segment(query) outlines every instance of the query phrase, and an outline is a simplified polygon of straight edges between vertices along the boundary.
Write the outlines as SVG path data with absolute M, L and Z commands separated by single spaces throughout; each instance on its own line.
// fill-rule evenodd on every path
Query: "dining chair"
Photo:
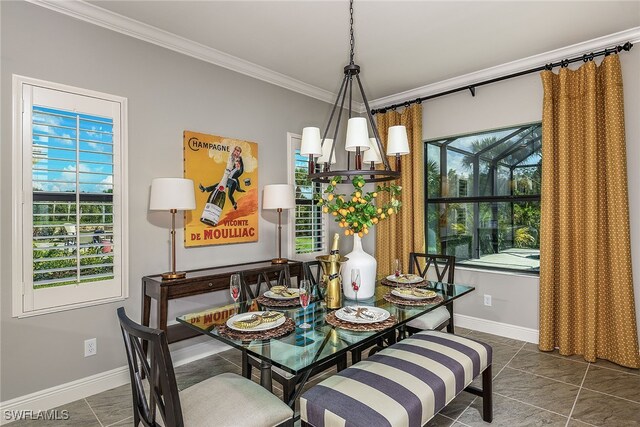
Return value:
M 306 278 L 311 281 L 311 285 L 314 293 L 315 298 L 320 299 L 324 299 L 323 284 L 323 272 L 320 261 L 309 261 L 303 263 L 303 273 Z
M 429 269 L 433 266 L 438 282 L 454 283 L 455 263 L 455 256 L 410 252 L 409 257 L 409 273 L 418 275 L 426 279 Z M 410 334 L 423 330 L 440 330 L 446 327 L 449 333 L 454 333 L 453 306 L 453 301 L 444 306 L 427 313 L 407 323 L 407 329 Z
M 259 274 L 255 292 L 252 291 L 249 284 L 243 282 L 243 287 L 247 288 L 247 293 L 253 298 L 258 297 L 263 282 L 271 289 L 273 281 L 280 285 L 291 287 L 290 277 L 288 270 L 288 266 L 284 265 L 282 270 L 276 269 L 270 269 L 273 280 L 269 279 L 268 274 Z M 287 403 L 293 394 L 296 386 L 304 375 L 294 375 L 276 366 L 272 366 L 271 371 L 272 379 L 279 383 L 283 390 L 283 400 Z M 313 291 L 317 299 L 322 299 L 323 295 L 320 286 L 322 275 L 322 269 L 318 260 L 303 263 L 303 276 L 311 281 Z M 334 366 L 340 367 L 346 367 L 346 355 L 331 362 L 321 364 L 313 369 L 311 376 L 321 372 Z M 243 368 L 243 375 L 249 379 L 251 376 L 252 367 L 260 368 L 261 361 L 251 355 L 247 355 Z
M 245 275 L 241 273 L 241 279 L 243 291 L 250 299 L 254 299 L 261 295 L 261 290 L 264 283 L 266 288 L 265 291 L 270 290 L 274 283 L 281 286 L 291 287 L 291 282 L 288 264 L 275 264 L 257 272 L 257 279 L 255 285 L 255 292 L 252 288 L 252 284 L 247 282 Z M 295 379 L 293 375 L 277 367 L 272 366 L 271 371 L 272 379 L 281 384 L 283 391 L 283 400 L 288 402 L 288 397 L 295 386 Z M 242 373 L 247 378 L 251 378 L 252 367 L 261 368 L 261 361 L 257 358 L 248 354 L 243 360 Z
M 120 307 L 117 312 L 123 336 L 128 361 L 133 399 L 134 423 L 136 427 L 141 423 L 147 427 L 235 426 L 239 425 L 260 427 L 273 426 L 293 426 L 293 411 L 273 394 L 252 381 L 232 373 L 219 374 L 179 392 L 165 332 L 137 324 L 126 315 L 124 308 Z M 146 357 L 143 350 L 143 342 L 149 343 Z
M 255 286 L 255 292 L 252 288 L 253 284 L 247 282 L 247 278 L 244 272 L 240 273 L 241 278 L 243 295 L 247 298 L 254 299 L 261 295 L 262 286 L 264 285 L 267 291 L 271 289 L 275 284 L 288 287 L 291 287 L 291 281 L 290 272 L 288 264 L 274 264 L 259 271 L 251 273 L 257 275 Z

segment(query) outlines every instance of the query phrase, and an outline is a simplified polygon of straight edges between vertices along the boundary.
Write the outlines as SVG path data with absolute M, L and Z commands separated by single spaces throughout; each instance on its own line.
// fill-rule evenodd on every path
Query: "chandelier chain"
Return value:
M 350 64 L 354 64 L 354 47 L 355 41 L 354 41 L 353 20 L 353 0 L 350 0 Z

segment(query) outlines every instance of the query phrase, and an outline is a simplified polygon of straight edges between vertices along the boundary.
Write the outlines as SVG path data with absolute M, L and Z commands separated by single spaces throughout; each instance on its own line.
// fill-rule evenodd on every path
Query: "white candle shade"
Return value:
M 196 207 L 193 181 L 189 179 L 175 178 L 156 178 L 152 180 L 149 207 L 150 210 L 169 210 L 173 209 L 180 210 L 194 210 Z
M 295 204 L 294 189 L 293 185 L 285 184 L 272 184 L 264 186 L 263 190 L 262 209 L 291 209 L 295 208 Z
M 409 154 L 410 150 L 409 149 L 408 139 L 405 126 L 393 126 L 389 128 L 388 137 L 387 155 L 394 155 L 398 154 L 402 155 Z
M 325 139 L 322 145 L 322 155 L 317 159 L 317 163 L 329 163 L 329 158 L 333 144 L 333 139 Z M 331 160 L 330 164 L 336 164 L 336 150 L 334 150 L 332 157 L 331 155 Z
M 376 139 L 374 138 L 370 138 L 370 145 L 371 149 L 364 152 L 363 159 L 362 159 L 365 164 L 370 164 L 372 161 L 374 164 L 378 164 L 382 163 L 382 160 Z
M 320 136 L 320 129 L 316 127 L 304 127 L 303 130 L 301 144 L 300 154 L 304 156 L 312 155 L 315 157 L 322 155 L 321 141 Z
M 363 117 L 357 117 L 348 119 L 345 149 L 346 151 L 355 152 L 358 147 L 359 147 L 361 151 L 369 150 L 369 138 L 367 120 Z

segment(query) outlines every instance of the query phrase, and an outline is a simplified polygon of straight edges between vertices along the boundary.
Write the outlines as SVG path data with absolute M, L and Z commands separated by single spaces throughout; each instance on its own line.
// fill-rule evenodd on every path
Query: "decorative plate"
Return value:
M 239 314 L 234 316 L 227 320 L 226 326 L 236 331 L 249 332 L 262 331 L 272 329 L 280 326 L 285 323 L 286 319 L 284 315 L 279 318 L 275 321 L 271 322 L 262 322 L 255 326 L 249 328 L 236 326 L 235 323 L 241 321 L 248 321 L 254 318 L 252 316 L 261 316 L 267 313 L 278 313 L 280 312 L 258 311 L 256 312 L 251 312 Z
M 272 290 L 266 291 L 263 295 L 269 298 L 276 300 L 287 300 L 299 298 L 299 288 L 290 288 L 279 290 L 278 288 L 275 292 L 272 287 Z
M 435 298 L 438 294 L 431 290 L 426 290 L 418 288 L 400 288 L 398 289 L 393 289 L 390 293 L 394 295 L 405 299 L 414 300 L 422 300 L 431 299 Z
M 401 274 L 398 278 L 394 275 L 390 275 L 386 277 L 386 281 L 387 280 L 391 282 L 395 282 L 401 284 L 413 284 L 421 282 L 425 280 L 420 276 L 413 274 Z
M 369 306 L 348 306 L 340 309 L 335 312 L 335 316 L 339 319 L 347 322 L 364 324 L 382 322 L 390 317 L 390 313 L 386 310 L 381 308 Z

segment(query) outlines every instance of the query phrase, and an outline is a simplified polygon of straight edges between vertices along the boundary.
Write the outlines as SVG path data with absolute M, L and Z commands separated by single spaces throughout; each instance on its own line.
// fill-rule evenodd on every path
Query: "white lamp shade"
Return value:
M 366 117 L 356 117 L 348 119 L 345 149 L 346 151 L 355 152 L 358 147 L 362 151 L 369 150 L 369 137 Z
M 169 210 L 173 209 L 180 210 L 194 210 L 196 207 L 193 181 L 189 179 L 175 178 L 156 178 L 152 180 L 149 208 L 151 210 Z
M 398 154 L 403 155 L 410 153 L 407 134 L 405 126 L 393 126 L 389 128 L 388 137 L 387 155 L 394 155 Z
M 303 130 L 301 144 L 300 154 L 304 156 L 312 155 L 315 157 L 321 156 L 322 152 L 320 134 L 320 129 L 316 127 L 304 127 Z
M 322 155 L 317 159 L 317 163 L 329 163 L 329 158 L 333 144 L 333 139 L 325 139 L 322 145 Z M 330 164 L 336 164 L 336 154 L 335 149 L 331 158 Z
M 285 184 L 271 184 L 269 185 L 265 185 L 263 191 L 263 196 L 262 205 L 263 209 L 291 209 L 295 208 L 295 198 L 293 185 Z
M 374 138 L 370 138 L 370 145 L 371 149 L 364 152 L 363 159 L 362 159 L 365 164 L 369 164 L 372 162 L 375 164 L 379 164 L 383 162 L 378 147 L 377 140 Z

